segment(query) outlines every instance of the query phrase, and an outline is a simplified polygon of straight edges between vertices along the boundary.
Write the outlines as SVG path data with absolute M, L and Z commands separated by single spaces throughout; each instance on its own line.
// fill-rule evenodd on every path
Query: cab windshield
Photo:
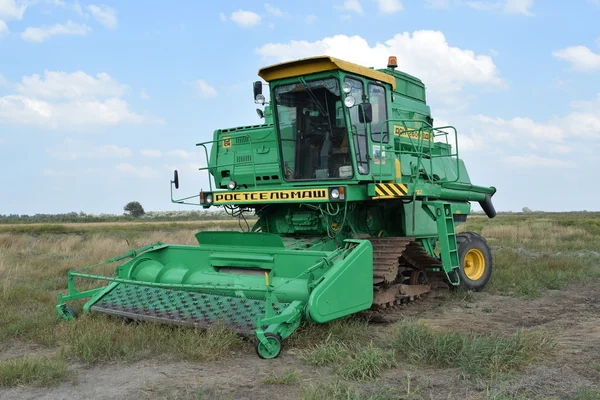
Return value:
M 281 150 L 284 176 L 286 180 L 308 180 L 349 179 L 353 177 L 352 161 L 349 148 L 348 133 L 345 123 L 344 108 L 341 103 L 340 82 L 334 78 L 328 78 L 319 80 L 303 81 L 292 84 L 277 86 L 274 90 L 278 129 L 281 141 Z

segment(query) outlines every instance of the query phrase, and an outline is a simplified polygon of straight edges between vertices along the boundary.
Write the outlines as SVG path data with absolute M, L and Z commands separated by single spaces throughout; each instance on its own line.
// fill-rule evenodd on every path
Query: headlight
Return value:
M 237 186 L 237 185 L 236 181 L 232 180 L 230 180 L 227 185 L 230 190 L 234 190 Z
M 352 86 L 347 82 L 345 82 L 342 87 L 343 91 L 343 92 L 347 94 L 351 92 L 352 88 Z
M 334 187 L 329 189 L 329 197 L 330 201 L 345 201 L 346 199 L 345 189 L 344 185 L 339 187 Z
M 211 193 L 201 192 L 199 197 L 201 206 L 202 205 L 212 205 L 213 201 L 213 194 Z
M 354 106 L 355 104 L 355 98 L 352 96 L 346 96 L 344 100 L 344 105 L 348 108 L 350 108 Z
M 266 101 L 265 96 L 261 94 L 257 94 L 255 99 L 255 103 L 259 104 L 264 105 Z

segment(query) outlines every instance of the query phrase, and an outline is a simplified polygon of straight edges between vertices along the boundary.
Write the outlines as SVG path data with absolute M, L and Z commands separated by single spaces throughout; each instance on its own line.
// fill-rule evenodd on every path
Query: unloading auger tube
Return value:
M 98 312 L 127 318 L 203 328 L 218 323 L 255 340 L 257 354 L 262 358 L 276 358 L 282 351 L 284 341 L 304 322 L 324 323 L 354 314 L 393 315 L 397 307 L 415 300 L 437 287 L 461 287 L 472 290 L 482 290 L 492 275 L 492 255 L 485 239 L 474 232 L 456 233 L 456 226 L 465 222 L 471 211 L 471 202 L 478 202 L 488 218 L 496 215 L 491 199 L 497 189 L 472 184 L 463 161 L 458 156 L 457 130 L 450 126 L 436 127 L 425 99 L 425 87 L 419 79 L 396 70 L 395 57 L 390 57 L 387 68 L 375 70 L 330 57 L 314 57 L 262 68 L 258 74 L 269 84 L 270 104 L 266 104 L 260 80 L 253 84 L 255 102 L 265 107 L 257 110 L 263 124 L 216 130 L 211 141 L 199 143 L 207 158 L 209 188 L 191 196 L 175 199 L 172 191 L 179 188 L 179 173 L 171 182 L 171 198 L 174 203 L 198 205 L 206 209 L 222 206 L 247 232 L 222 231 L 196 233 L 197 245 L 152 244 L 98 264 L 68 272 L 68 294 L 59 294 L 58 312 L 66 320 L 74 319 L 77 311 L 66 302 L 86 298 L 83 312 Z M 106 276 L 94 272 L 99 265 L 116 263 L 114 275 Z M 96 288 L 79 291 L 76 284 L 81 280 L 105 282 Z M 252 227 L 246 218 L 251 212 L 255 221 Z

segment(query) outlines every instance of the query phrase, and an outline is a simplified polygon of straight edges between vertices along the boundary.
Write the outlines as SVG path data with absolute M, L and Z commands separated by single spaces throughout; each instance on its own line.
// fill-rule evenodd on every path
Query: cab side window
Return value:
M 368 89 L 369 102 L 372 104 L 372 113 L 373 115 L 371 123 L 371 137 L 374 143 L 380 143 L 378 142 L 388 143 L 389 139 L 388 130 L 388 123 L 383 124 L 387 119 L 386 95 L 384 87 L 380 85 L 369 82 Z

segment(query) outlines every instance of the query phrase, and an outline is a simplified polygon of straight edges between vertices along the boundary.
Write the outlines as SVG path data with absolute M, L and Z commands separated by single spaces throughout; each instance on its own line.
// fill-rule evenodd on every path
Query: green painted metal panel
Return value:
M 195 236 L 200 245 L 219 245 L 234 246 L 240 244 L 244 246 L 257 247 L 279 247 L 283 248 L 284 246 L 281 236 L 272 234 L 249 232 L 232 232 L 228 231 L 218 232 L 207 231 L 203 232 L 198 232 Z
M 308 304 L 310 316 L 316 322 L 323 323 L 367 309 L 371 306 L 373 299 L 372 281 L 373 277 L 373 251 L 371 243 L 367 241 L 352 240 L 347 242 L 358 244 L 347 257 L 335 263 L 325 274 L 319 284 L 312 293 Z

